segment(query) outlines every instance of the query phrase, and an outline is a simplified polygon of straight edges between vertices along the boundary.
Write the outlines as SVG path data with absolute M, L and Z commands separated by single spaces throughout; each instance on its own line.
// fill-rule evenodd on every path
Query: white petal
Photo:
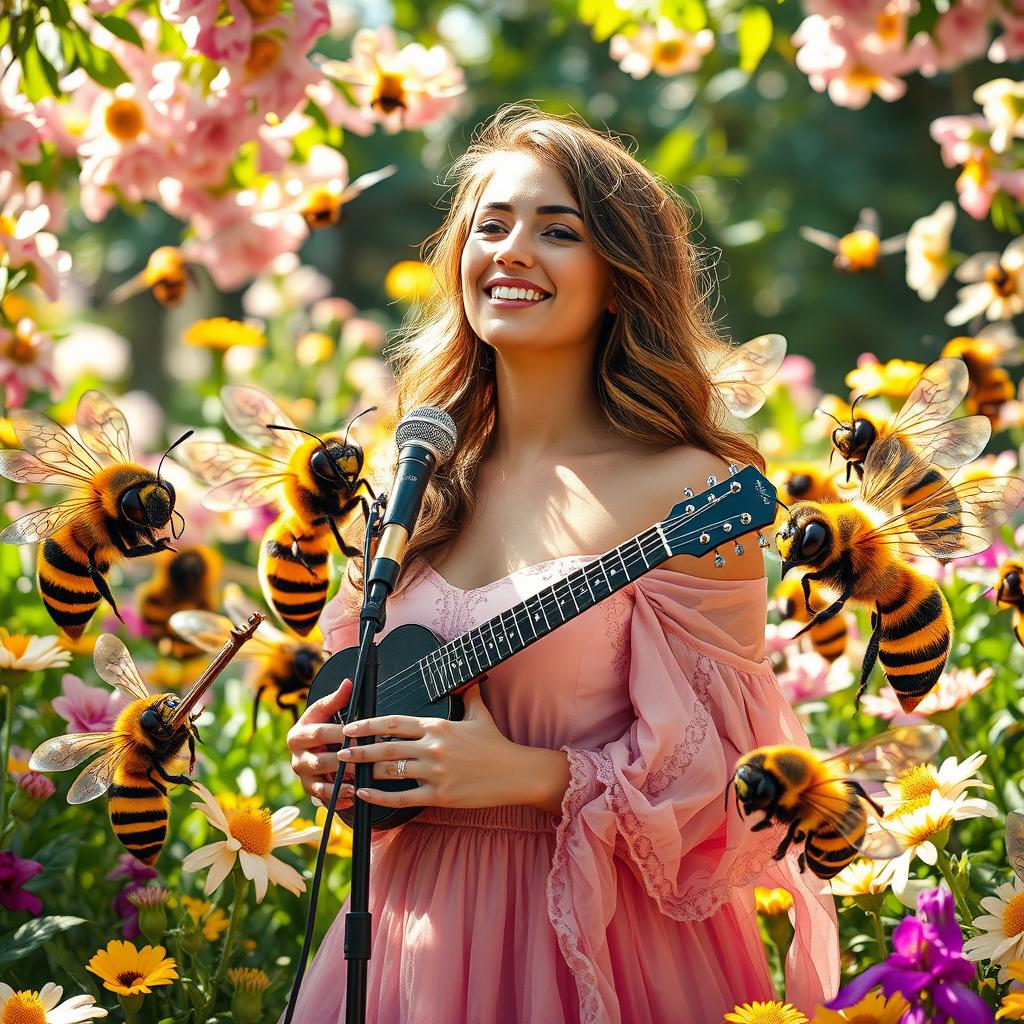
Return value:
M 268 888 L 268 874 L 266 865 L 263 858 L 252 854 L 244 850 L 240 850 L 238 856 L 245 876 L 254 881 L 257 903 L 262 902 Z
M 273 857 L 268 857 L 266 860 L 269 876 L 274 883 L 287 889 L 296 895 L 304 891 L 306 887 L 302 876 L 291 866 Z
M 46 1024 L 79 1024 L 88 1020 L 106 1017 L 109 1013 L 102 1007 L 96 1006 L 94 998 L 90 995 L 81 995 L 70 999 L 46 1015 Z
M 222 853 L 210 868 L 204 888 L 205 895 L 210 895 L 217 889 L 231 871 L 234 865 L 236 857 L 226 847 L 222 847 Z
M 299 816 L 299 808 L 292 806 L 279 809 L 271 815 L 271 822 L 272 832 L 277 832 L 288 825 Z
M 226 844 L 222 841 L 207 845 L 187 855 L 182 864 L 182 871 L 188 873 L 199 870 L 212 864 L 220 855 Z

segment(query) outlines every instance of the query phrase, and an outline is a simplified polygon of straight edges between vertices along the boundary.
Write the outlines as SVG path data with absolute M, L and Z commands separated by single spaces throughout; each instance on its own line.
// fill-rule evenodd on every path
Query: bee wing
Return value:
M 863 798 L 859 798 L 862 804 L 865 814 L 875 816 L 869 827 L 859 841 L 851 842 L 862 856 L 872 859 L 890 859 L 898 856 L 905 848 L 899 838 L 885 828 L 874 809 Z
M 76 412 L 76 424 L 83 442 L 89 449 L 109 464 L 134 461 L 127 421 L 119 409 L 102 393 L 93 389 L 85 392 L 80 398 Z
M 48 466 L 30 452 L 16 449 L 0 451 L 0 475 L 17 483 L 40 483 L 57 485 L 73 488 L 80 488 L 92 478 L 67 470 L 60 472 Z
M 171 630 L 183 639 L 210 653 L 217 653 L 229 639 L 233 626 L 231 620 L 224 616 L 208 611 L 192 609 L 173 613 L 168 621 Z M 247 650 L 251 645 L 250 641 L 239 652 L 239 656 L 244 657 Z
M 949 482 L 865 535 L 862 540 L 869 543 L 899 544 L 905 554 L 944 559 L 951 559 L 984 551 L 992 544 L 988 532 L 1004 524 L 1013 512 L 1024 500 L 1024 481 L 1012 476 L 968 481 L 954 485 Z
M 247 442 L 265 450 L 274 457 L 286 461 L 289 455 L 301 442 L 304 436 L 295 431 L 295 425 L 280 406 L 265 392 L 258 388 L 244 385 L 230 385 L 221 388 L 221 400 L 225 417 L 234 431 Z M 268 428 L 268 423 L 293 429 L 277 431 Z
M 892 429 L 908 433 L 948 420 L 966 394 L 969 384 L 968 370 L 963 360 L 956 358 L 942 358 L 929 365 L 922 373 L 900 411 L 892 422 Z
M 248 621 L 253 612 L 260 611 L 259 606 L 249 598 L 238 584 L 229 584 L 225 588 L 223 602 L 229 617 L 235 625 L 242 625 Z M 272 625 L 267 617 L 263 618 L 248 645 L 261 654 L 268 654 L 295 642 L 294 638 Z
M 922 724 L 897 727 L 854 745 L 827 759 L 824 763 L 841 765 L 844 774 L 874 779 L 883 779 L 897 774 L 906 768 L 930 761 L 941 747 L 945 739 L 945 731 L 937 725 Z
M 877 236 L 880 236 L 880 221 L 876 209 L 869 207 L 865 207 L 860 210 L 857 221 L 853 230 L 856 231 L 868 231 Z
M 263 453 L 255 452 L 226 442 L 200 441 L 188 442 L 180 446 L 173 457 L 205 483 L 215 486 L 242 476 L 281 476 L 287 472 L 286 464 Z
M 139 673 L 128 650 L 120 639 L 112 634 L 103 634 L 97 639 L 94 651 L 94 667 L 102 679 L 133 700 L 148 699 L 151 695 L 149 689 Z
M 33 751 L 29 764 L 30 770 L 47 772 L 68 770 L 75 767 L 92 755 L 116 745 L 120 745 L 124 737 L 120 732 L 105 731 L 101 732 L 72 733 L 55 737 L 45 741 Z
M 111 783 L 115 770 L 122 761 L 131 745 L 131 740 L 125 736 L 110 751 L 96 759 L 79 775 L 69 790 L 67 800 L 69 804 L 78 804 L 85 803 L 105 793 Z
M 103 468 L 91 453 L 84 447 L 62 426 L 50 418 L 33 410 L 23 408 L 14 410 L 10 414 L 12 426 L 19 440 L 27 451 L 34 455 L 38 460 L 58 473 L 88 481 Z
M 803 794 L 801 800 L 807 810 L 813 812 L 830 826 L 852 846 L 866 856 L 878 859 L 895 857 L 903 848 L 901 843 L 879 823 L 876 812 L 869 802 L 858 794 L 850 792 L 848 797 L 840 799 L 835 794 L 834 781 L 810 787 Z M 868 831 L 869 816 L 874 819 Z
M 260 507 L 269 504 L 283 505 L 284 501 L 280 486 L 289 474 L 278 474 L 274 476 L 242 477 L 228 481 L 213 488 L 204 495 L 201 502 L 205 508 L 215 511 L 227 511 L 239 509 Z
M 1024 882 L 1024 812 L 1018 811 L 1013 811 L 1007 814 L 1005 830 L 1005 847 L 1008 861 L 1018 877 Z
M 810 227 L 803 226 L 798 229 L 800 234 L 805 240 L 834 253 L 838 252 L 840 239 L 835 235 Z
M 907 233 L 903 233 L 881 241 L 879 250 L 882 255 L 888 255 L 897 253 L 902 251 L 906 248 Z
M 338 198 L 340 203 L 344 203 L 354 198 L 367 189 L 393 175 L 397 170 L 397 166 L 392 164 L 360 176 L 352 181 L 342 192 Z
M 77 518 L 88 515 L 97 508 L 98 502 L 91 497 L 64 501 L 48 508 L 26 514 L 8 525 L 0 534 L 0 543 L 24 544 L 42 541 L 51 536 Z
M 136 275 L 113 290 L 108 297 L 108 301 L 114 303 L 119 303 L 148 288 L 145 271 Z
M 711 378 L 731 414 L 741 419 L 749 417 L 759 410 L 767 397 L 760 385 L 770 380 L 777 372 L 786 353 L 786 339 L 777 333 L 758 337 L 732 349 L 711 373 Z

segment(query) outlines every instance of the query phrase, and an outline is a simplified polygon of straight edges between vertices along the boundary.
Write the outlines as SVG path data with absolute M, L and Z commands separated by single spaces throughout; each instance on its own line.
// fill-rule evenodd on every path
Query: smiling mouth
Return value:
M 538 289 L 514 288 L 503 286 L 495 286 L 484 289 L 491 302 L 510 303 L 526 306 L 538 304 L 551 296 L 549 294 Z

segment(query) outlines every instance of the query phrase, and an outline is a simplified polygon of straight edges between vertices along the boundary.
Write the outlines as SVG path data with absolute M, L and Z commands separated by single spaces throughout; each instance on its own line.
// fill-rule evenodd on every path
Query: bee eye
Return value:
M 335 481 L 339 478 L 335 464 L 326 449 L 320 447 L 312 455 L 310 464 L 313 471 L 317 476 L 327 480 Z
M 160 715 L 155 708 L 151 707 L 145 710 L 140 717 L 140 724 L 144 731 L 152 734 L 158 732 L 162 727 L 162 720 Z
M 821 552 L 829 537 L 828 530 L 821 522 L 811 522 L 804 528 L 799 548 L 799 556 L 805 559 L 812 558 Z
M 175 505 L 176 493 L 174 486 L 169 481 L 161 480 L 160 485 L 165 491 L 167 493 L 170 506 Z
M 853 431 L 854 443 L 859 446 L 872 443 L 875 439 L 876 433 L 874 425 L 869 421 L 865 419 L 858 419 L 854 422 Z
M 131 521 L 137 523 L 145 522 L 147 513 L 143 502 L 139 488 L 131 488 L 122 495 L 120 503 L 121 513 Z

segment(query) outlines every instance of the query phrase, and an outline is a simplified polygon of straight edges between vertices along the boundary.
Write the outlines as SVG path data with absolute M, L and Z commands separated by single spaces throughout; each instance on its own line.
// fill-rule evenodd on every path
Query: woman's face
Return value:
M 492 158 L 494 166 L 473 213 L 469 234 L 462 254 L 461 269 L 464 307 L 472 328 L 482 340 L 500 350 L 524 347 L 547 349 L 596 341 L 598 323 L 613 298 L 608 265 L 590 243 L 577 203 L 556 171 L 531 154 L 510 151 Z M 515 289 L 511 293 L 499 291 L 503 286 Z M 523 298 L 521 288 L 534 293 Z

